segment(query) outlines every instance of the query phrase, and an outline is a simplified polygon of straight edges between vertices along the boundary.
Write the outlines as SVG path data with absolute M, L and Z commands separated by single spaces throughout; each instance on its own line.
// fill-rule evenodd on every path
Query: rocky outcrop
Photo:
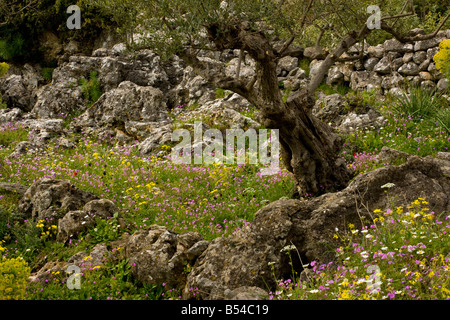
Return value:
M 115 131 L 117 128 L 127 135 L 136 139 L 145 139 L 150 135 L 152 128 L 157 128 L 170 123 L 172 119 L 169 116 L 163 92 L 159 89 L 147 86 L 143 87 L 129 81 L 124 81 L 118 87 L 102 95 L 98 101 L 84 113 L 71 123 L 71 128 L 79 131 L 83 130 L 84 132 L 99 135 L 106 131 Z
M 25 193 L 19 204 L 19 210 L 26 215 L 26 216 L 36 220 L 48 220 L 52 219 L 54 222 L 63 217 L 68 212 L 72 210 L 81 210 L 86 203 L 99 198 L 97 196 L 89 192 L 78 189 L 69 181 L 65 180 L 55 180 L 46 178 L 35 182 L 31 185 Z
M 137 231 L 130 237 L 125 245 L 125 253 L 132 266 L 132 273 L 138 280 L 146 283 L 157 284 L 165 283 L 170 287 L 178 287 L 183 286 L 186 280 L 186 274 L 185 269 L 188 264 L 193 264 L 198 256 L 207 248 L 208 242 L 203 240 L 202 236 L 195 232 L 191 232 L 180 234 L 175 233 L 162 226 L 153 225 L 144 230 Z
M 105 219 L 113 217 L 115 213 L 119 213 L 119 210 L 112 201 L 105 199 L 101 199 L 99 200 L 93 200 L 85 204 L 81 210 L 70 211 L 61 218 L 58 222 L 58 226 L 57 241 L 64 242 L 72 238 L 76 238 L 78 234 L 96 225 L 96 219 Z
M 384 120 L 384 117 L 377 111 L 369 105 L 357 106 L 352 106 L 349 102 L 347 98 L 337 94 L 332 94 L 318 99 L 313 110 L 314 115 L 323 121 L 332 125 L 338 132 L 348 134 L 355 132 L 357 130 L 366 130 L 381 127 Z

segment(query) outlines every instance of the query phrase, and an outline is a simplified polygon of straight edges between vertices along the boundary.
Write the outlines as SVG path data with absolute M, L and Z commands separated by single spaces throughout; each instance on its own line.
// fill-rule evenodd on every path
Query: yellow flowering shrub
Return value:
M 31 271 L 26 261 L 20 258 L 16 258 L 8 259 L 4 257 L 0 262 L 0 300 L 20 300 L 25 299 L 25 293 L 27 281 L 30 275 Z
M 0 64 L 0 77 L 1 77 L 6 74 L 9 69 L 9 65 L 7 63 L 3 62 L 1 63 Z
M 445 39 L 440 43 L 439 47 L 440 51 L 433 57 L 433 59 L 436 65 L 436 68 L 450 79 L 450 39 Z

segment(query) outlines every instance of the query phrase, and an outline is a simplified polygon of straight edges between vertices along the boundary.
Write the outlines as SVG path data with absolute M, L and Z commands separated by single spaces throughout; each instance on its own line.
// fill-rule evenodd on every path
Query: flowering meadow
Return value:
M 125 257 L 119 241 L 123 235 L 157 224 L 179 233 L 193 231 L 200 233 L 207 240 L 232 235 L 235 231 L 251 223 L 257 211 L 269 203 L 292 195 L 294 180 L 292 174 L 283 169 L 271 176 L 261 176 L 259 165 L 174 165 L 169 156 L 171 146 L 161 145 L 155 155 L 144 157 L 139 154 L 137 145 L 122 146 L 109 136 L 97 138 L 81 134 L 68 137 L 75 147 L 68 148 L 50 143 L 40 150 L 9 158 L 17 143 L 27 139 L 28 131 L 19 123 L 0 124 L 0 181 L 21 184 L 27 186 L 42 178 L 70 180 L 77 188 L 94 193 L 99 197 L 112 200 L 121 211 L 121 221 L 115 216 L 102 220 L 66 245 L 56 241 L 57 223 L 53 221 L 32 221 L 25 218 L 18 212 L 19 194 L 0 189 L 0 270 L 16 270 L 23 280 L 49 262 L 65 261 L 79 252 L 91 252 L 95 245 L 105 243 L 114 258 L 94 263 L 92 256 L 84 256 L 81 271 L 81 290 L 69 290 L 66 285 L 68 274 L 56 270 L 45 280 L 23 284 L 13 290 L 8 279 L 0 283 L 0 297 L 16 297 L 27 299 L 151 299 L 180 299 L 180 292 L 175 288 L 168 288 L 165 283 L 158 285 L 148 285 L 136 281 L 131 274 L 131 265 Z M 373 221 L 365 221 L 365 228 L 357 230 L 352 224 L 345 230 L 336 230 L 335 238 L 343 242 L 336 250 L 338 260 L 321 266 L 316 260 L 309 263 L 301 275 L 299 270 L 293 270 L 291 279 L 278 279 L 279 286 L 269 294 L 271 299 L 447 299 L 450 295 L 449 259 L 450 239 L 450 212 L 433 212 L 428 208 L 426 199 L 419 198 L 415 202 L 383 211 L 373 207 Z M 434 115 L 423 117 L 418 113 L 411 115 L 400 111 L 390 102 L 375 105 L 385 118 L 383 126 L 345 136 L 345 145 L 340 155 L 356 175 L 389 165 L 401 165 L 401 159 L 394 163 L 382 163 L 376 157 L 383 146 L 422 156 L 434 155 L 450 148 L 450 134 Z M 292 259 L 298 259 L 296 248 L 289 247 L 284 250 Z M 241 111 L 250 116 L 256 112 L 252 107 Z M 192 266 L 186 264 L 184 272 L 189 273 Z

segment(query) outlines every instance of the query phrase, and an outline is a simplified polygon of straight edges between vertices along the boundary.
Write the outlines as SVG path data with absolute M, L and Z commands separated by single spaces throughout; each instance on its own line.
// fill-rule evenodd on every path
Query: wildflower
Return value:
M 368 257 L 369 256 L 367 251 L 364 251 L 360 253 L 360 254 L 362 258 L 367 259 Z
M 388 188 L 389 189 L 395 186 L 395 184 L 393 183 L 388 183 L 380 187 L 383 188 Z

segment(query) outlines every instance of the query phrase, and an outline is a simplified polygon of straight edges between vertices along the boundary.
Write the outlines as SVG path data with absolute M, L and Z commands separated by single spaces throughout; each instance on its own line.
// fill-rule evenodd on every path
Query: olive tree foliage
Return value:
M 176 54 L 192 67 L 194 71 L 216 87 L 238 93 L 259 109 L 263 119 L 263 125 L 269 128 L 279 129 L 283 163 L 295 176 L 299 194 L 317 194 L 344 188 L 352 176 L 338 155 L 342 142 L 339 136 L 326 124 L 317 119 L 311 112 L 315 102 L 314 94 L 332 65 L 336 62 L 362 58 L 362 54 L 344 55 L 351 47 L 364 41 L 374 30 L 366 24 L 371 14 L 366 11 L 369 5 L 378 5 L 382 12 L 381 29 L 403 42 L 432 38 L 442 26 L 442 23 L 432 34 L 408 36 L 404 27 L 414 19 L 414 8 L 411 1 L 395 0 L 211 0 L 136 0 L 130 5 L 137 14 L 133 16 L 135 31 L 139 33 L 135 40 L 139 46 L 153 49 L 164 57 Z M 318 46 L 327 47 L 327 56 L 305 86 L 284 101 L 279 87 L 276 69 L 281 58 L 292 54 L 297 46 L 311 41 L 311 33 L 318 37 L 311 42 Z M 207 59 L 204 53 L 209 51 L 219 53 L 229 49 L 240 50 L 255 60 L 255 76 L 251 79 L 235 76 L 227 76 L 225 72 L 226 64 L 210 55 Z M 125 9 L 121 6 L 115 7 L 116 1 L 103 1 L 104 8 L 121 16 Z M 123 17 L 128 24 L 129 15 Z
M 14 17 L 24 13 L 28 10 L 34 10 L 39 0 L 0 0 L 0 27 L 8 24 L 12 22 Z

